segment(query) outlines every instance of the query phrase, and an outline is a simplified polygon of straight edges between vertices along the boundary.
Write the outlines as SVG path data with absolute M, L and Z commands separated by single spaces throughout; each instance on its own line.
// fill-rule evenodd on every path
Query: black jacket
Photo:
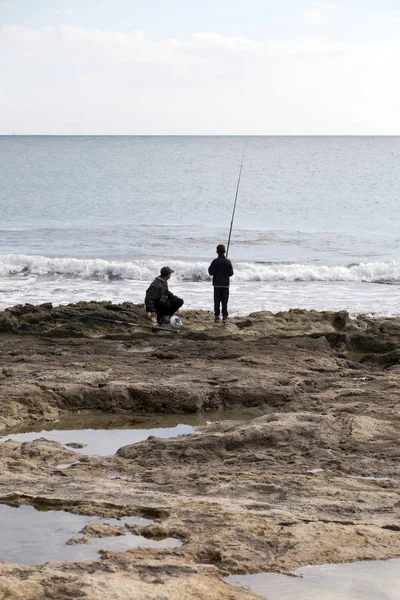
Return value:
M 208 269 L 209 275 L 213 275 L 213 287 L 229 287 L 230 283 L 230 278 L 234 273 L 231 261 L 221 254 L 218 258 L 214 259 Z
M 154 304 L 155 300 L 165 299 L 170 300 L 177 297 L 168 290 L 168 284 L 166 280 L 159 276 L 150 284 L 150 285 L 146 292 L 145 300 L 146 312 L 156 312 Z

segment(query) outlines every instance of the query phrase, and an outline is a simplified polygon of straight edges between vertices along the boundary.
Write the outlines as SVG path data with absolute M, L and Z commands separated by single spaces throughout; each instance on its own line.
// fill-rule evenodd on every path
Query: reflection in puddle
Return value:
M 359 362 L 366 356 L 371 353 L 369 353 L 360 351 L 350 351 L 352 350 L 343 352 L 343 354 L 347 359 L 352 361 Z
M 350 478 L 363 480 L 367 481 L 371 481 L 384 482 L 389 481 L 392 479 L 390 477 L 386 477 L 366 476 L 353 476 L 349 475 L 348 477 Z
M 0 560 L 28 565 L 36 565 L 51 561 L 62 561 L 73 562 L 99 559 L 98 550 L 110 550 L 119 552 L 141 547 L 164 548 L 180 547 L 182 543 L 178 540 L 171 538 L 158 541 L 131 534 L 128 530 L 125 535 L 99 538 L 91 538 L 89 544 L 67 545 L 69 539 L 81 537 L 80 530 L 90 523 L 97 523 L 117 525 L 131 524 L 148 525 L 153 521 L 138 517 L 127 517 L 120 519 L 107 519 L 74 514 L 64 511 L 40 511 L 31 506 L 25 505 L 18 507 L 13 507 L 6 505 L 0 505 L 0 529 L 2 536 L 2 544 L 0 544 Z
M 63 463 L 56 465 L 56 468 L 61 470 L 70 468 L 71 467 L 77 464 L 80 464 L 80 462 L 79 460 L 71 463 Z
M 200 414 L 150 414 L 136 413 L 113 415 L 101 413 L 73 414 L 66 416 L 55 422 L 11 430 L 0 441 L 4 442 L 9 439 L 22 442 L 30 441 L 42 437 L 48 440 L 56 441 L 65 446 L 71 443 L 83 443 L 86 447 L 74 449 L 68 445 L 67 448 L 83 454 L 98 456 L 109 456 L 115 454 L 117 450 L 123 446 L 146 440 L 150 436 L 167 438 L 196 433 L 195 426 L 205 426 L 209 421 L 228 420 L 238 420 L 254 418 L 254 414 L 244 413 L 217 412 Z
M 375 482 L 386 482 L 391 480 L 391 478 L 390 477 L 382 476 L 368 476 L 348 475 L 344 475 L 349 478 Z M 325 470 L 321 468 L 315 468 L 313 469 L 308 470 L 305 472 L 309 474 L 332 473 L 332 470 Z
M 367 561 L 352 563 L 309 566 L 298 569 L 293 573 L 298 577 L 292 577 L 271 573 L 263 573 L 254 575 L 236 576 L 226 577 L 225 581 L 232 585 L 246 587 L 263 598 L 271 600 L 400 600 L 400 559 L 383 561 Z
M 9 439 L 21 442 L 31 441 L 41 437 L 50 440 L 58 442 L 70 450 L 84 454 L 94 456 L 109 456 L 115 454 L 118 449 L 123 446 L 136 443 L 145 440 L 150 436 L 154 436 L 164 438 L 174 437 L 185 434 L 195 433 L 194 427 L 182 424 L 169 428 L 145 429 L 141 430 L 119 429 L 106 429 L 56 430 L 13 434 L 6 437 L 2 441 Z M 74 448 L 66 445 L 73 441 L 85 443 L 84 448 Z

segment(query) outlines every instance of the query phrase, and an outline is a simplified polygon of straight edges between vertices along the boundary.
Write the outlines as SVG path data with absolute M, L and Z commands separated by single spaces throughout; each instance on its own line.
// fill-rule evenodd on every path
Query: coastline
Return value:
M 156 571 L 167 598 L 192 598 L 217 599 L 256 598 L 249 592 L 223 584 L 221 576 L 264 571 L 288 572 L 301 565 L 400 557 L 399 447 L 400 318 L 350 318 L 347 312 L 292 310 L 277 314 L 262 312 L 232 318 L 227 326 L 213 325 L 211 312 L 189 311 L 182 313 L 183 326 L 180 334 L 154 333 L 146 329 L 53 316 L 49 305 L 37 306 L 25 305 L 0 312 L 0 395 L 0 426 L 5 436 L 9 427 L 60 418 L 66 412 L 104 411 L 113 414 L 129 411 L 161 413 L 191 413 L 213 411 L 252 411 L 254 419 L 215 422 L 202 427 L 194 434 L 170 439 L 153 438 L 120 448 L 115 456 L 85 458 L 62 472 L 57 465 L 75 460 L 77 454 L 53 441 L 0 442 L 0 502 L 57 508 L 83 514 L 111 517 L 152 514 L 156 524 L 136 527 L 136 533 L 177 537 L 184 545 L 171 549 L 138 549 L 123 553 L 104 552 L 100 562 L 54 563 L 31 568 L 0 562 L 0 584 L 10 597 L 32 598 L 32 588 L 50 589 L 60 576 L 71 594 L 77 578 L 92 582 L 95 588 L 87 590 L 87 598 L 105 598 L 107 572 L 119 590 L 137 585 L 137 598 L 158 598 L 158 586 L 146 584 Z M 62 309 L 148 324 L 141 305 L 83 302 Z M 110 479 L 109 472 L 118 473 L 119 478 Z

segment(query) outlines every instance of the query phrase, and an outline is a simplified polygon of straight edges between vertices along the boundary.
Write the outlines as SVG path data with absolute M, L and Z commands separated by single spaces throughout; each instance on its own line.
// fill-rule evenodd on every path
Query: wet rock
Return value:
M 77 442 L 71 442 L 66 444 L 64 444 L 68 447 L 74 448 L 75 449 L 79 449 L 83 448 L 87 446 L 88 445 L 83 443 Z
M 81 536 L 83 537 L 76 538 L 72 538 L 66 542 L 66 545 L 86 545 L 90 544 L 90 537 L 88 536 Z
M 123 526 L 106 524 L 102 523 L 93 523 L 87 525 L 82 529 L 80 533 L 84 534 L 85 537 L 93 537 L 100 538 L 114 536 L 120 536 L 125 535 L 127 529 Z

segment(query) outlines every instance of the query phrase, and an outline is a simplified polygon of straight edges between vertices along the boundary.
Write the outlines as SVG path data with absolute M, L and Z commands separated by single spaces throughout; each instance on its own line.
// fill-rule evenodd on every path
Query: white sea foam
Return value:
M 150 281 L 159 271 L 166 261 L 162 262 L 153 260 L 125 261 L 109 261 L 98 259 L 54 258 L 16 254 L 0 255 L 0 277 L 5 278 L 21 275 L 39 277 L 63 276 L 69 278 L 110 280 L 115 279 L 142 281 Z M 235 275 L 233 281 L 240 282 L 293 282 L 297 281 L 310 282 L 359 282 L 396 283 L 400 282 L 400 261 L 390 261 L 386 262 L 374 262 L 349 265 L 324 265 L 293 263 L 279 264 L 266 264 L 251 262 L 234 262 Z M 175 271 L 175 280 L 180 281 L 207 281 L 209 277 L 207 269 L 209 263 L 201 262 L 167 261 Z
M 176 270 L 170 283 L 171 290 L 185 300 L 184 309 L 212 309 L 212 285 L 207 272 L 208 262 L 161 261 L 149 260 L 126 262 L 109 261 L 96 259 L 54 258 L 10 254 L 0 256 L 0 308 L 26 303 L 37 304 L 50 301 L 55 305 L 86 300 L 99 300 L 143 302 L 146 288 L 165 263 Z M 267 264 L 234 261 L 235 275 L 232 280 L 229 308 L 231 314 L 245 314 L 263 309 L 275 312 L 292 308 L 302 308 L 320 310 L 334 310 L 347 309 L 352 314 L 367 313 L 385 315 L 399 314 L 398 296 L 393 285 L 380 285 L 376 282 L 400 283 L 400 262 L 376 262 L 349 266 L 301 264 Z

